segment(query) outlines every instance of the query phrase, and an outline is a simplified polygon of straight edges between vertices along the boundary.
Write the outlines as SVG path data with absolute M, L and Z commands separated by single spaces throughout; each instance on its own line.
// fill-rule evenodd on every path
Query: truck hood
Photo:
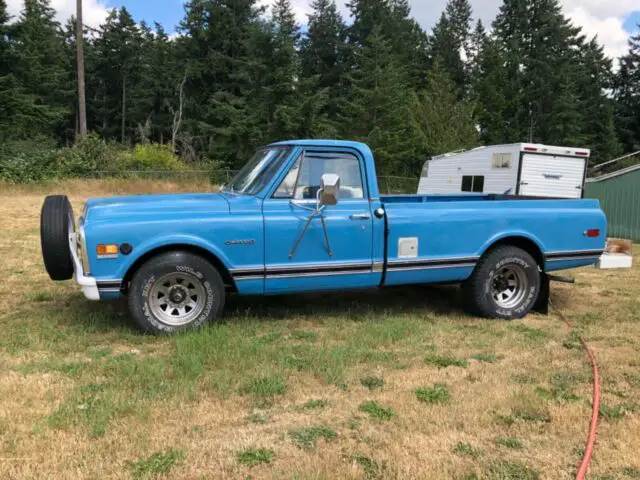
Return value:
M 134 220 L 138 217 L 145 220 L 154 218 L 169 219 L 184 216 L 196 216 L 214 213 L 229 213 L 229 202 L 221 195 L 217 193 L 207 193 L 203 194 L 172 194 L 127 196 L 119 197 L 97 198 L 86 200 L 84 218 L 85 223 L 107 220 Z

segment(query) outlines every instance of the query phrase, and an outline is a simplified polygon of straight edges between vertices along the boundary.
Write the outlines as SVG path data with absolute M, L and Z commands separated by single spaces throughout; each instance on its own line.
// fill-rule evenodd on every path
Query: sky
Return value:
M 640 22 L 640 0 L 560 0 L 565 14 L 589 36 L 597 35 L 599 40 L 605 47 L 605 52 L 611 57 L 616 58 L 627 52 L 627 41 L 630 35 L 640 33 L 638 26 Z M 156 21 L 162 24 L 168 32 L 172 32 L 183 17 L 185 3 L 181 0 L 83 0 L 85 22 L 89 25 L 97 26 L 105 19 L 109 8 L 125 6 L 138 22 L 143 20 L 151 24 Z M 409 0 L 413 15 L 425 29 L 430 30 L 439 17 L 445 6 L 447 0 Z M 487 26 L 495 18 L 502 0 L 470 0 L 476 18 L 480 18 Z M 51 0 L 52 7 L 56 9 L 60 21 L 64 22 L 75 10 L 76 0 Z M 299 23 L 306 23 L 312 0 L 291 0 Z M 10 14 L 17 15 L 21 7 L 22 0 L 7 0 Z M 336 0 L 345 18 L 348 14 L 343 0 Z M 267 6 L 271 0 L 261 0 Z

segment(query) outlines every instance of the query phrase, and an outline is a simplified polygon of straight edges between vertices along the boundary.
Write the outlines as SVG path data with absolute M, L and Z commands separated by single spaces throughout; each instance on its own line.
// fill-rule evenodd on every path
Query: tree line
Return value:
M 428 156 L 490 143 L 535 142 L 592 148 L 596 164 L 640 148 L 640 35 L 631 39 L 628 54 L 615 61 L 606 57 L 596 38 L 589 38 L 563 15 L 557 0 L 505 0 L 490 27 L 474 20 L 469 0 L 450 0 L 431 32 L 426 32 L 411 15 L 408 0 L 349 0 L 350 19 L 342 18 L 333 0 L 314 0 L 306 26 L 297 25 L 289 0 L 276 0 L 268 11 L 255 0 L 192 0 L 185 4 L 185 14 L 174 37 L 159 24 L 136 23 L 126 8 L 112 10 L 104 23 L 96 28 L 84 28 L 84 60 L 86 72 L 86 120 L 89 130 L 104 140 L 128 145 L 152 143 L 167 144 L 186 161 L 204 160 L 226 168 L 239 168 L 257 146 L 287 138 L 324 137 L 360 140 L 372 145 L 383 175 L 416 175 Z M 52 141 L 61 146 L 74 144 L 79 129 L 75 19 L 60 26 L 48 0 L 26 0 L 18 17 L 9 18 L 5 0 L 0 3 L 0 143 Z

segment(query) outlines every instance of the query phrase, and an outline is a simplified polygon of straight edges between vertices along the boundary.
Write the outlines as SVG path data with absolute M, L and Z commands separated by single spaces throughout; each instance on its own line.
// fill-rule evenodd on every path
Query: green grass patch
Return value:
M 541 341 L 547 338 L 548 336 L 547 332 L 539 328 L 527 326 L 521 323 L 518 323 L 509 327 L 511 330 L 520 334 L 532 341 L 537 342 Z
M 546 389 L 541 387 L 536 387 L 535 392 L 539 397 L 548 400 L 552 400 L 560 402 L 568 402 L 581 400 L 581 397 L 568 391 L 560 389 L 554 388 L 550 389 Z
M 491 353 L 479 353 L 472 355 L 472 359 L 476 360 L 483 363 L 497 363 L 498 361 L 502 359 L 502 357 Z
M 494 423 L 498 425 L 503 425 L 510 426 L 517 422 L 543 423 L 547 423 L 551 422 L 551 418 L 548 413 L 543 413 L 539 411 L 525 410 L 513 410 L 511 414 L 506 415 L 500 414 L 495 415 Z
M 489 480 L 538 480 L 541 478 L 539 473 L 527 465 L 519 462 L 511 461 L 501 461 L 503 462 L 496 463 L 490 466 L 486 473 L 485 479 Z
M 529 384 L 535 384 L 537 381 L 534 377 L 528 374 L 524 373 L 519 373 L 511 376 L 511 380 L 513 383 L 522 385 Z
M 428 355 L 424 360 L 425 364 L 430 365 L 434 365 L 440 368 L 446 368 L 452 366 L 463 368 L 467 368 L 468 364 L 467 360 L 458 358 L 451 356 Z
M 310 450 L 315 448 L 319 439 L 330 440 L 337 438 L 337 433 L 331 427 L 324 425 L 314 426 L 292 430 L 289 432 L 289 436 L 294 444 L 300 448 Z
M 603 403 L 599 405 L 599 416 L 606 420 L 620 420 L 625 416 L 626 412 L 624 406 L 622 405 L 609 406 Z
M 360 381 L 361 385 L 370 390 L 378 389 L 384 387 L 384 381 L 382 378 L 374 376 L 369 376 L 361 379 Z
M 285 379 L 280 375 L 276 374 L 274 375 L 259 376 L 248 381 L 240 387 L 239 392 L 242 395 L 251 395 L 255 397 L 269 398 L 285 394 L 287 389 Z
M 626 467 L 622 469 L 622 474 L 627 477 L 634 479 L 640 479 L 640 468 L 632 467 Z
M 245 418 L 245 422 L 249 424 L 263 424 L 267 423 L 270 418 L 268 415 L 259 413 L 249 415 Z
M 157 452 L 146 458 L 135 461 L 127 461 L 126 465 L 134 479 L 149 477 L 165 476 L 169 474 L 174 468 L 182 465 L 184 461 L 184 453 L 180 450 L 170 450 L 162 452 Z
M 49 302 L 55 300 L 58 296 L 52 292 L 46 291 L 35 291 L 27 295 L 28 300 L 35 302 Z
M 326 400 L 322 399 L 313 399 L 315 400 L 310 400 L 303 404 L 301 408 L 303 410 L 314 410 L 326 408 L 329 404 L 330 403 Z
M 640 388 L 640 373 L 630 372 L 626 372 L 622 374 L 624 378 L 633 388 Z
M 478 449 L 467 443 L 459 442 L 454 447 L 452 450 L 453 454 L 461 456 L 467 456 L 471 458 L 476 459 L 482 456 L 482 450 Z
M 258 448 L 256 449 L 249 449 L 241 451 L 236 453 L 236 459 L 238 463 L 242 465 L 246 465 L 251 467 L 256 466 L 262 464 L 268 464 L 273 462 L 275 455 L 275 451 L 263 448 Z
M 359 406 L 359 410 L 364 413 L 367 413 L 370 417 L 375 418 L 381 420 L 389 420 L 393 418 L 396 414 L 394 410 L 388 407 L 383 406 L 383 405 L 376 401 L 366 401 Z
M 496 445 L 503 446 L 507 448 L 514 449 L 523 449 L 523 442 L 519 439 L 512 437 L 500 437 L 495 440 Z
M 299 330 L 295 330 L 290 333 L 292 339 L 303 341 L 313 342 L 317 341 L 318 337 L 317 333 L 313 331 Z
M 381 466 L 373 459 L 369 457 L 363 456 L 352 456 L 351 459 L 361 467 L 365 474 L 367 478 L 381 478 L 383 474 L 383 470 Z
M 437 384 L 432 388 L 425 387 L 416 390 L 415 393 L 418 400 L 425 403 L 438 404 L 446 404 L 450 402 L 451 396 L 447 386 L 443 384 Z

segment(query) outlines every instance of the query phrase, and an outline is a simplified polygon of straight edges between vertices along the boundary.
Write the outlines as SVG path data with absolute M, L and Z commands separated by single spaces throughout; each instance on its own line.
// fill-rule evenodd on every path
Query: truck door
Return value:
M 547 155 L 525 154 L 522 158 L 519 191 L 520 195 L 547 197 L 582 198 L 586 165 L 586 158 Z
M 310 290 L 337 290 L 349 288 L 378 286 L 382 274 L 372 272 L 373 217 L 366 187 L 363 159 L 350 150 L 313 149 L 301 152 L 291 167 L 287 175 L 271 196 L 265 199 L 263 206 L 265 229 L 265 293 L 279 293 Z M 321 176 L 328 173 L 338 174 L 341 178 L 338 204 L 322 208 L 322 218 L 314 213 Z M 309 227 L 301 234 L 307 222 Z

